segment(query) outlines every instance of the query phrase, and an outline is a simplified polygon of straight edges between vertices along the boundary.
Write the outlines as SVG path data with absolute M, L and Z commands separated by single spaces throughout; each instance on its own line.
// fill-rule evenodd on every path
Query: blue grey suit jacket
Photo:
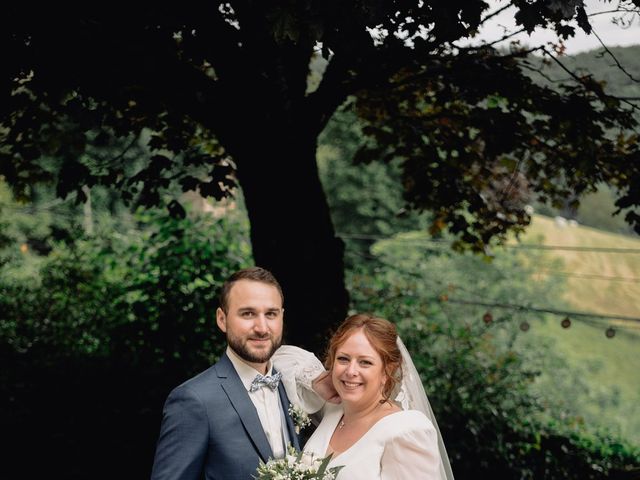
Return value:
M 174 389 L 169 395 L 165 403 L 159 439 L 157 444 L 151 480 L 251 480 L 261 458 L 265 463 L 273 454 L 255 408 L 233 365 L 225 353 L 218 363 Z M 281 382 L 278 389 L 286 420 L 290 438 L 295 448 L 300 449 L 292 420 L 286 410 L 290 402 Z

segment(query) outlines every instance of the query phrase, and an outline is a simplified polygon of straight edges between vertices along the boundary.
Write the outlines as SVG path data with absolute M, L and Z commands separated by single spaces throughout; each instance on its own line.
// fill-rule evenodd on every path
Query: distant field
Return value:
M 566 276 L 567 290 L 565 296 L 566 300 L 577 309 L 605 314 L 640 317 L 640 238 L 610 233 L 584 226 L 572 226 L 559 227 L 552 218 L 536 215 L 524 238 L 525 243 L 538 243 L 538 239 L 546 245 L 626 249 L 634 249 L 635 253 L 620 253 L 596 251 L 569 251 L 563 250 L 549 251 L 548 256 L 550 260 L 555 259 L 562 261 L 562 266 L 556 267 L 550 264 L 541 266 L 541 274 L 557 274 L 547 269 L 559 270 L 574 276 Z
M 563 295 L 572 310 L 635 317 L 640 317 L 640 239 L 605 232 L 582 226 L 559 226 L 551 217 L 535 216 L 532 226 L 522 240 L 526 243 L 541 243 L 545 245 L 629 249 L 635 249 L 636 253 L 595 252 L 552 250 L 547 252 L 546 257 L 550 262 L 538 266 L 541 275 L 551 275 L 566 274 L 566 289 Z M 640 322 L 614 322 L 619 328 L 613 339 L 605 338 L 604 328 L 591 326 L 575 320 L 570 329 L 563 329 L 558 322 L 548 322 L 532 329 L 531 333 L 553 338 L 559 352 L 570 365 L 578 365 L 588 373 L 585 379 L 596 393 L 610 394 L 614 392 L 618 400 L 618 406 L 600 405 L 595 402 L 582 406 L 592 414 L 598 414 L 604 423 L 618 429 L 629 439 L 640 445 Z M 607 279 L 595 276 L 616 277 Z

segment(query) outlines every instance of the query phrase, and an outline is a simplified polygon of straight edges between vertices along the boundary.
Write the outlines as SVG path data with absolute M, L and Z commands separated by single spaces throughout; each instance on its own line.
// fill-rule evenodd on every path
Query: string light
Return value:
M 563 251 L 596 252 L 607 253 L 630 254 L 640 254 L 640 248 L 608 247 L 593 247 L 569 245 L 552 245 L 536 244 L 520 243 L 518 244 L 508 244 L 500 245 L 500 248 L 522 250 L 540 250 Z M 383 240 L 390 239 L 393 237 L 379 235 L 349 234 L 351 233 L 336 232 L 342 238 L 359 241 Z M 404 238 L 394 238 L 394 240 L 399 240 L 406 243 L 425 244 L 439 244 L 445 246 L 451 243 L 449 240 L 428 238 Z
M 570 327 L 572 322 L 570 316 L 575 320 L 578 320 L 586 324 L 598 327 L 604 326 L 595 319 L 610 320 L 621 320 L 625 322 L 636 323 L 640 323 L 640 318 L 634 317 L 593 313 L 569 311 L 551 308 L 539 308 L 530 306 L 504 303 L 494 303 L 463 299 L 459 298 L 451 298 L 448 294 L 444 293 L 437 297 L 441 302 L 446 302 L 465 305 L 476 306 L 482 306 L 492 308 L 503 308 L 520 311 L 525 311 L 539 313 L 546 313 L 565 316 L 560 324 L 565 329 Z M 398 265 L 393 265 L 376 256 L 355 251 L 355 254 L 370 260 L 374 260 L 381 264 L 396 270 L 401 270 L 405 273 L 417 278 L 424 279 L 423 275 L 404 269 L 398 269 Z M 487 326 L 493 322 L 493 316 L 488 309 L 481 319 Z M 458 285 L 448 284 L 446 289 L 449 291 L 459 290 L 473 295 L 473 293 Z M 616 335 L 613 327 L 609 327 L 605 332 L 606 338 L 612 338 Z M 530 328 L 530 324 L 526 321 L 520 324 L 521 330 L 527 332 Z M 383 238 L 371 236 L 372 239 Z M 624 253 L 632 253 L 628 251 Z

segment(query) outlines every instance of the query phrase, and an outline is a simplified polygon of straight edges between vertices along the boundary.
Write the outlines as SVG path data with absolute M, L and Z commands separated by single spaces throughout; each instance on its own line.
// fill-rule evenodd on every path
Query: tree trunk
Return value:
M 335 234 L 325 194 L 319 179 L 316 161 L 317 137 L 308 128 L 300 127 L 275 128 L 262 124 L 260 133 L 251 132 L 251 138 L 240 144 L 233 154 L 237 164 L 239 181 L 243 190 L 251 226 L 253 253 L 256 264 L 271 271 L 282 285 L 285 297 L 285 342 L 305 348 L 322 356 L 332 329 L 344 319 L 347 313 L 349 300 L 344 281 L 343 243 Z

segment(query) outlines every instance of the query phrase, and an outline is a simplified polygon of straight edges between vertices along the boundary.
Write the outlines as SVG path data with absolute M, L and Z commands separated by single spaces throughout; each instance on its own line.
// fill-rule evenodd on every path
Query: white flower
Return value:
M 304 452 L 298 452 L 289 444 L 285 457 L 280 459 L 269 459 L 267 463 L 260 462 L 256 472 L 257 476 L 252 477 L 256 480 L 335 480 L 337 474 L 343 466 L 332 467 L 328 467 L 329 462 L 331 457 L 319 458 L 315 458 L 312 454 Z
M 303 450 L 300 462 L 300 463 L 309 467 L 311 467 L 313 464 L 315 460 L 314 459 L 314 455 L 311 453 L 304 451 Z
M 302 429 L 311 424 L 311 420 L 307 414 L 300 406 L 291 404 L 288 409 L 288 412 L 294 422 L 295 428 L 296 433 L 299 434 Z

